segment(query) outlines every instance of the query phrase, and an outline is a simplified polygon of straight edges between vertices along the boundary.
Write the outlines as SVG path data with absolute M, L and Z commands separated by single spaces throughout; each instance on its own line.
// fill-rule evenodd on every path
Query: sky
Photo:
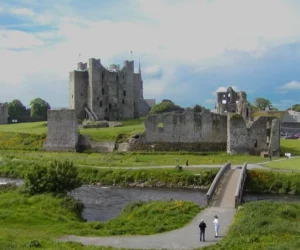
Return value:
M 216 100 L 216 92 L 226 90 L 230 85 L 237 91 L 245 91 L 251 103 L 258 97 L 268 98 L 280 111 L 300 102 L 300 1 L 286 0 L 132 0 L 91 0 L 87 1 L 77 0 L 0 0 L 0 102 L 8 102 L 17 98 L 28 107 L 31 100 L 37 97 L 44 99 L 54 108 L 69 106 L 69 72 L 75 70 L 79 61 L 87 62 L 89 58 L 99 58 L 105 67 L 114 64 L 123 65 L 124 60 L 134 60 L 137 72 L 139 60 L 141 64 L 145 98 L 155 98 L 157 102 L 167 98 L 183 107 L 190 107 L 199 104 L 208 108 L 214 108 Z

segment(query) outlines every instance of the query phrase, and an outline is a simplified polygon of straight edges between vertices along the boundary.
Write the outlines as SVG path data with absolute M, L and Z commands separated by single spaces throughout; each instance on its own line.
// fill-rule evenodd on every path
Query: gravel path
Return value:
M 71 235 L 62 238 L 58 240 L 64 242 L 70 241 L 83 243 L 83 245 L 106 246 L 110 246 L 119 248 L 142 249 L 162 249 L 185 250 L 191 250 L 197 248 L 214 244 L 224 237 L 233 220 L 236 210 L 233 208 L 229 208 L 209 207 L 198 214 L 191 223 L 182 228 L 168 232 L 154 235 L 144 236 L 121 236 L 99 237 L 89 237 L 75 236 Z M 201 219 L 204 219 L 207 225 L 206 236 L 206 242 L 200 242 L 200 234 L 198 226 Z M 213 225 L 213 217 L 216 213 L 219 217 L 220 225 L 219 238 L 214 238 Z

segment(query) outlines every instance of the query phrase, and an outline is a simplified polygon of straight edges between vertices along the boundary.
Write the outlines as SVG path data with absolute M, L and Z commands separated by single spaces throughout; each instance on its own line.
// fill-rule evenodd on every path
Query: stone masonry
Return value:
M 48 151 L 73 151 L 73 152 L 77 151 L 78 145 L 78 137 L 79 139 L 78 129 L 77 118 L 74 110 L 61 109 L 63 110 L 48 110 L 48 129 L 47 138 L 44 143 L 43 148 Z
M 8 104 L 6 103 L 0 103 L 0 124 L 7 124 L 8 122 Z
M 117 65 L 113 64 L 107 69 L 102 65 L 100 59 L 90 58 L 88 64 L 80 62 L 78 64 L 78 69 L 69 73 L 69 108 L 75 110 L 77 118 L 81 119 L 100 120 L 115 120 L 131 118 L 137 118 L 141 115 L 146 115 L 151 108 L 143 97 L 143 82 L 140 66 L 138 73 L 134 73 L 134 61 L 125 61 L 122 69 Z
M 196 113 L 192 111 L 188 110 L 183 113 L 167 113 L 156 115 L 148 115 L 148 116 L 145 122 L 146 138 L 147 142 L 170 142 L 174 143 L 181 142 L 185 143 L 202 142 L 226 142 L 227 138 L 227 120 L 226 115 L 221 115 L 217 114 L 207 111 L 200 113 Z

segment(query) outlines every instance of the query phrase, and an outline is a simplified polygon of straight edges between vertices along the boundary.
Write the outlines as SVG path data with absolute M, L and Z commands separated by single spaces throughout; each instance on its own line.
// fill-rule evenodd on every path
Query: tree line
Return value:
M 40 98 L 36 98 L 30 101 L 30 108 L 27 109 L 20 100 L 16 99 L 15 99 L 8 103 L 8 110 L 9 120 L 19 120 L 17 121 L 24 120 L 30 120 L 30 116 L 32 118 L 37 118 L 41 120 L 46 120 L 47 118 L 47 111 L 51 108 L 48 102 Z

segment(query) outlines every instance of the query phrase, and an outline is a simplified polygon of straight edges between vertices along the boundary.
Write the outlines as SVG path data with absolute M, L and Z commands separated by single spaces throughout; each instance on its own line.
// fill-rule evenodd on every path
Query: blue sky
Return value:
M 189 0 L 182 1 L 170 0 L 149 0 L 107 1 L 91 0 L 87 1 L 77 0 L 0 0 L 0 64 L 1 68 L 0 81 L 0 102 L 10 101 L 18 98 L 26 105 L 37 96 L 49 102 L 52 107 L 68 107 L 69 72 L 75 69 L 78 61 L 87 61 L 89 57 L 100 58 L 103 65 L 108 66 L 113 63 L 122 65 L 124 60 L 134 59 L 136 68 L 140 58 L 144 83 L 144 98 L 169 99 L 184 107 L 200 104 L 209 108 L 214 108 L 216 98 L 215 92 L 232 86 L 239 91 L 246 91 L 251 102 L 257 97 L 267 97 L 278 109 L 285 109 L 296 103 L 300 103 L 300 8 L 300 1 L 282 0 Z

